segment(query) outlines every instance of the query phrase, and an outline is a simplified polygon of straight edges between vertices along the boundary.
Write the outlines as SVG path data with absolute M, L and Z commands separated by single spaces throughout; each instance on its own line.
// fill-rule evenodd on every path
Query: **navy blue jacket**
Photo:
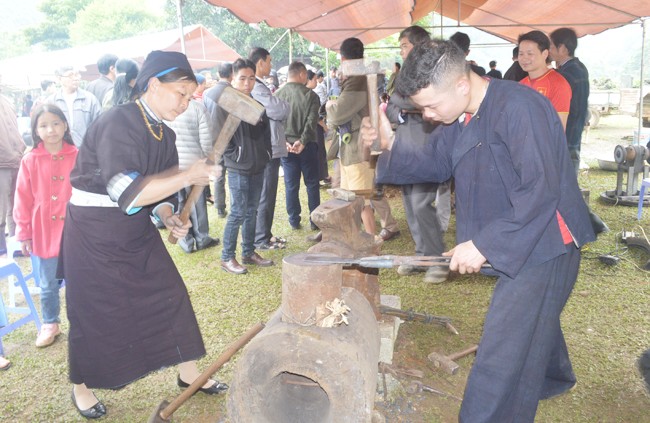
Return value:
M 589 77 L 588 71 L 582 62 L 577 58 L 572 58 L 561 66 L 558 70 L 561 75 L 569 82 L 572 92 L 569 113 L 567 119 L 566 134 L 568 145 L 570 151 L 580 151 L 581 138 L 584 127 L 587 121 L 588 111 L 588 97 L 590 92 Z
M 527 87 L 511 81 L 492 79 L 477 113 L 466 127 L 459 123 L 439 126 L 431 135 L 427 144 L 418 146 L 402 139 L 395 141 L 387 171 L 379 183 L 407 184 L 445 181 L 454 175 L 455 181 L 457 243 L 472 240 L 494 269 L 513 278 L 525 267 L 543 263 L 566 252 L 556 216 L 556 210 L 562 215 L 578 247 L 595 239 L 586 205 L 579 190 L 574 169 L 567 150 L 565 134 L 557 113 L 547 99 Z

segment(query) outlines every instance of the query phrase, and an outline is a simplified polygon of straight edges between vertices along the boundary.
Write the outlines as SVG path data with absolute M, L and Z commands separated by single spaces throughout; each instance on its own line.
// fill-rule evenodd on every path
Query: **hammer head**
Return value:
M 338 188 L 333 188 L 335 189 L 328 189 L 327 192 L 333 196 L 333 198 L 339 199 L 344 201 L 351 202 L 355 200 L 356 199 L 356 195 L 354 192 Z
M 365 75 L 377 74 L 382 73 L 379 62 L 377 61 L 366 62 L 366 59 L 352 59 L 350 60 L 346 60 L 341 63 L 341 69 L 342 73 L 346 76 Z
M 455 362 L 447 357 L 441 354 L 433 352 L 428 355 L 428 359 L 435 365 L 433 366 L 441 368 L 446 372 L 452 375 L 456 374 L 460 366 Z
M 251 97 L 231 87 L 225 87 L 218 100 L 218 105 L 225 111 L 243 121 L 255 126 L 260 120 L 265 109 L 263 105 L 258 102 Z

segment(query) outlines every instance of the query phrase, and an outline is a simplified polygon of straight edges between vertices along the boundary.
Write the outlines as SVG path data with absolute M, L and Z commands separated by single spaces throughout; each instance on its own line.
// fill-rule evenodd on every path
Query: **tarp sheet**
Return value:
M 625 25 L 641 17 L 650 16 L 650 0 L 418 0 L 327 0 L 298 2 L 282 0 L 265 0 L 261 8 L 259 0 L 204 0 L 213 5 L 227 8 L 235 15 L 247 23 L 258 23 L 265 21 L 269 26 L 293 29 L 307 39 L 327 48 L 337 49 L 342 41 L 349 37 L 357 37 L 367 44 L 382 39 L 403 29 L 433 12 L 480 29 L 509 41 L 515 41 L 519 34 L 538 29 L 548 33 L 557 28 L 566 26 L 574 28 L 579 36 L 599 33 L 605 30 Z

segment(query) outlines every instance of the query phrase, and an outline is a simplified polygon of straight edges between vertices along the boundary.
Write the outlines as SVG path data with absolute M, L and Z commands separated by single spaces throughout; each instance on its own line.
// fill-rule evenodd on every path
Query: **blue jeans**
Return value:
M 302 174 L 307 191 L 308 205 L 310 213 L 320 205 L 320 196 L 318 152 L 318 145 L 314 142 L 308 142 L 300 154 L 289 153 L 287 157 L 281 159 L 284 172 L 286 203 L 287 212 L 289 217 L 289 223 L 293 226 L 297 226 L 300 222 L 301 206 L 299 197 L 300 181 L 301 172 Z
M 56 278 L 56 274 L 58 257 L 48 258 L 46 259 L 35 256 L 34 257 L 40 264 L 41 311 L 43 323 L 60 323 L 60 299 L 59 292 L 61 280 Z
M 255 251 L 254 244 L 255 230 L 257 213 L 264 177 L 264 171 L 253 175 L 246 175 L 238 173 L 234 171 L 229 171 L 228 180 L 228 184 L 230 192 L 230 212 L 228 215 L 223 236 L 223 248 L 221 258 L 224 262 L 235 257 L 235 251 L 240 225 L 242 229 L 242 257 L 249 257 L 253 255 Z

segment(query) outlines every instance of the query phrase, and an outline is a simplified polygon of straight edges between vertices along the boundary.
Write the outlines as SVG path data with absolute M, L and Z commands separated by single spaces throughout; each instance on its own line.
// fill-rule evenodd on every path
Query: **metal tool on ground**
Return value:
M 428 392 L 436 394 L 445 397 L 451 398 L 462 402 L 462 398 L 456 396 L 436 389 L 417 380 L 413 380 L 406 389 L 407 393 L 412 394 L 423 392 Z
M 379 366 L 379 372 L 383 374 L 388 373 L 392 374 L 394 376 L 398 377 L 401 375 L 409 376 L 413 377 L 420 378 L 420 379 L 424 377 L 424 373 L 420 370 L 414 369 L 406 369 L 388 364 L 380 361 Z
M 236 130 L 242 121 L 246 122 L 252 125 L 257 125 L 265 110 L 263 106 L 252 98 L 231 87 L 226 87 L 219 98 L 218 103 L 219 107 L 229 114 L 215 141 L 208 163 L 212 164 L 219 163 L 224 152 Z M 180 214 L 181 221 L 185 224 L 189 219 L 192 209 L 203 191 L 205 187 L 196 185 L 192 189 L 186 200 L 185 204 Z M 170 243 L 177 243 L 177 238 L 170 233 L 168 239 Z
M 431 315 L 426 313 L 417 313 L 411 310 L 403 310 L 383 305 L 380 305 L 379 310 L 381 314 L 395 316 L 405 321 L 416 321 L 440 325 L 446 327 L 451 332 L 457 335 L 459 334 L 455 327 L 451 325 L 451 318 L 448 317 Z
M 158 405 L 149 419 L 147 423 L 164 423 L 171 422 L 171 416 L 182 404 L 199 390 L 219 368 L 220 368 L 238 351 L 260 332 L 266 326 L 260 321 L 238 339 L 228 346 L 228 347 L 217 359 L 214 363 L 210 366 L 185 390 L 175 399 L 170 403 L 165 400 Z
M 331 195 L 332 195 L 333 198 L 345 201 L 350 202 L 354 201 L 356 199 L 356 195 L 354 192 L 338 188 L 333 188 L 335 189 L 327 189 L 327 193 Z
M 468 355 L 473 353 L 477 351 L 479 345 L 475 345 L 466 349 L 452 354 L 447 356 L 434 352 L 433 352 L 428 355 L 428 359 L 437 367 L 441 368 L 448 373 L 452 375 L 456 374 L 460 366 L 454 361 L 457 360 Z
M 306 256 L 306 260 L 317 263 L 332 263 L 341 264 L 344 266 L 357 266 L 369 268 L 390 268 L 402 265 L 408 265 L 424 267 L 449 266 L 452 257 L 436 256 L 403 256 L 393 255 L 373 256 L 357 258 L 350 258 L 336 257 L 314 254 Z M 481 268 L 491 268 L 490 264 L 484 264 Z
M 379 114 L 378 109 L 379 103 L 378 82 L 378 76 L 381 72 L 380 65 L 378 61 L 367 62 L 363 59 L 354 59 L 352 60 L 346 60 L 341 63 L 341 71 L 346 76 L 366 76 L 367 82 L 368 104 L 369 113 L 371 125 L 379 132 Z M 360 147 L 360 151 L 363 151 L 363 160 L 367 162 L 370 158 L 371 151 L 376 152 L 381 151 L 380 144 L 378 139 L 374 141 L 372 146 L 369 150 L 364 144 L 359 136 Z

